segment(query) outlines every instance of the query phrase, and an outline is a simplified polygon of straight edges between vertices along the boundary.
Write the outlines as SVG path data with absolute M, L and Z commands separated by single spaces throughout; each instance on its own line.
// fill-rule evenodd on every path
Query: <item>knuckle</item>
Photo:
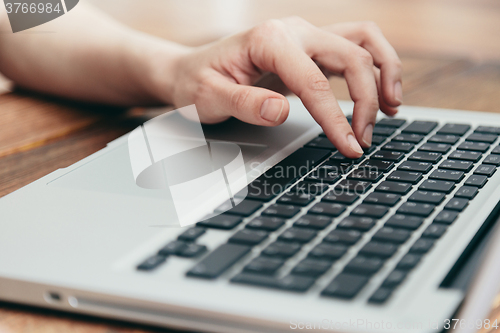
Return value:
M 355 53 L 355 58 L 364 65 L 373 66 L 373 58 L 371 54 L 366 50 L 360 47 L 357 47 Z
M 321 73 L 315 72 L 312 73 L 307 76 L 308 88 L 315 92 L 331 92 L 331 88 L 329 82 L 325 76 Z
M 249 36 L 251 41 L 259 43 L 269 38 L 273 38 L 274 37 L 283 35 L 285 28 L 285 23 L 279 20 L 273 19 L 264 22 L 256 26 L 249 31 Z
M 378 25 L 373 21 L 364 21 L 360 23 L 360 27 L 362 31 L 370 33 L 380 31 L 380 29 Z
M 231 95 L 230 100 L 231 105 L 234 110 L 241 110 L 245 108 L 248 104 L 250 100 L 251 96 L 251 92 L 250 89 L 243 89 L 239 88 L 241 89 L 236 89 Z

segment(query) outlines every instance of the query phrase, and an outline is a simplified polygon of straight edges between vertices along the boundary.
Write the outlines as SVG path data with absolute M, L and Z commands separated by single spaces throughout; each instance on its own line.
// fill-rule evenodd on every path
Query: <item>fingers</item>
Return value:
M 330 26 L 324 28 L 325 30 L 341 36 L 364 48 L 370 52 L 373 57 L 375 65 L 381 69 L 381 94 L 386 105 L 393 107 L 399 106 L 402 102 L 402 69 L 401 62 L 396 52 L 384 36 L 375 23 L 371 22 L 354 22 L 352 23 L 343 23 Z
M 287 99 L 281 94 L 262 88 L 238 84 L 220 75 L 213 75 L 210 81 L 209 88 L 205 88 L 206 92 L 201 94 L 197 103 L 197 107 L 202 115 L 207 114 L 213 115 L 213 112 L 203 112 L 205 108 L 208 110 L 217 110 L 218 114 L 222 117 L 232 116 L 242 121 L 253 124 L 263 126 L 275 126 L 284 122 L 288 116 L 289 112 L 289 104 Z M 215 114 L 213 119 L 200 119 L 206 123 L 222 121 Z
M 358 158 L 363 152 L 356 139 L 352 129 L 348 123 L 337 102 L 330 88 L 329 82 L 315 63 L 301 48 L 289 33 L 286 25 L 282 22 L 272 21 L 267 23 L 269 26 L 262 25 L 252 31 L 249 54 L 253 63 L 261 69 L 278 74 L 287 87 L 300 98 L 313 117 L 323 129 L 326 135 L 345 157 Z
M 387 104 L 382 96 L 381 80 L 380 75 L 380 71 L 377 67 L 373 67 L 373 71 L 376 79 L 379 99 L 379 107 L 382 112 L 389 116 L 394 116 L 396 115 L 398 111 L 397 107 L 394 107 Z
M 376 80 L 373 68 L 373 58 L 369 52 L 355 44 L 339 36 L 332 34 L 320 29 L 315 28 L 304 44 L 305 51 L 313 58 L 322 64 L 326 69 L 335 73 L 342 73 L 346 79 L 351 97 L 355 104 L 354 108 L 352 126 L 357 139 L 365 148 L 371 146 L 372 134 L 379 106 Z

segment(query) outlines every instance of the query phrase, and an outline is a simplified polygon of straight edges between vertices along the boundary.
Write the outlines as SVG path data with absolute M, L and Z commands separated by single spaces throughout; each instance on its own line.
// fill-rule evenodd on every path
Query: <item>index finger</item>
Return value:
M 277 26 L 265 29 L 264 36 L 258 35 L 259 40 L 251 43 L 249 53 L 252 61 L 258 68 L 276 73 L 290 90 L 300 98 L 312 116 L 323 129 L 329 139 L 343 155 L 349 158 L 358 158 L 363 152 L 332 91 L 326 77 L 314 62 L 287 33 L 283 33 L 284 27 L 278 22 L 274 22 Z

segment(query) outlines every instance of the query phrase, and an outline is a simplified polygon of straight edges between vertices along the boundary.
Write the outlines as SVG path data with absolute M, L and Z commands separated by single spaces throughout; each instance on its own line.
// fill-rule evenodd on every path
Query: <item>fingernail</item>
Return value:
M 350 146 L 353 151 L 359 154 L 363 154 L 363 151 L 356 139 L 352 134 L 350 134 L 347 136 L 347 140 Z
M 367 146 L 371 146 L 372 142 L 373 126 L 373 124 L 368 124 L 365 129 L 363 135 L 363 141 Z
M 399 81 L 395 83 L 394 91 L 396 100 L 400 102 L 402 105 L 403 101 L 403 98 L 402 85 L 400 81 Z
M 266 120 L 273 122 L 276 122 L 279 118 L 283 110 L 284 105 L 284 101 L 282 99 L 270 98 L 269 98 L 262 104 L 261 109 L 261 117 Z

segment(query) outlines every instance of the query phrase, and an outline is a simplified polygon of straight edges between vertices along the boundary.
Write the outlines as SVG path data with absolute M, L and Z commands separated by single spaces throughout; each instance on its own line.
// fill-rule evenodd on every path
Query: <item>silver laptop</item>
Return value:
M 373 146 L 360 160 L 349 160 L 336 151 L 298 99 L 290 97 L 291 115 L 284 124 L 275 128 L 252 126 L 234 120 L 202 128 L 208 143 L 234 143 L 240 148 L 248 186 L 244 197 L 232 192 L 231 200 L 208 208 L 214 213 L 196 223 L 181 227 L 170 189 L 139 187 L 130 154 L 129 135 L 119 138 L 100 151 L 67 168 L 60 169 L 1 199 L 2 227 L 0 234 L 0 300 L 173 328 L 205 332 L 369 331 L 428 332 L 456 328 L 472 332 L 482 327 L 497 288 L 498 270 L 490 262 L 498 261 L 500 232 L 493 233 L 500 206 L 500 172 L 495 172 L 500 163 L 500 116 L 493 114 L 403 106 L 396 118 L 380 118 L 374 130 Z M 347 116 L 352 112 L 352 103 L 340 103 Z M 277 176 L 278 172 L 290 167 L 300 172 Z M 463 318 L 467 325 L 457 325 L 453 318 Z M 488 250 L 487 239 L 496 239 Z M 199 212 L 194 204 L 189 211 Z

